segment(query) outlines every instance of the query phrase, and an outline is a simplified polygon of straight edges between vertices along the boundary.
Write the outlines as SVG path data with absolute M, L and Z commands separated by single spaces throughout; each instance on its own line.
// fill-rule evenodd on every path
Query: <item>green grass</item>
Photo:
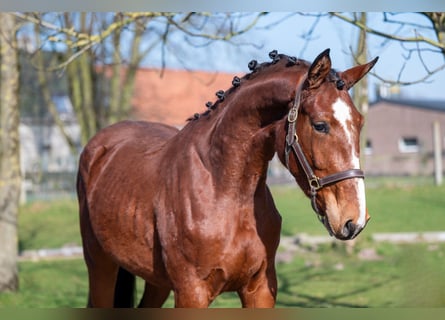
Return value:
M 0 293 L 0 307 L 40 308 L 65 307 L 78 307 L 86 305 L 87 290 L 87 275 L 85 266 L 83 260 L 78 259 L 76 260 L 53 261 L 31 262 L 23 262 L 19 263 L 19 291 L 16 293 Z
M 418 185 L 412 183 L 416 182 L 397 179 L 391 183 L 391 180 L 383 180 L 375 179 L 370 179 L 366 194 L 368 210 L 372 218 L 363 234 L 369 234 L 381 232 L 406 232 L 439 231 L 445 230 L 445 185 L 438 187 L 425 183 Z M 304 233 L 321 235 L 327 232 L 318 221 L 311 207 L 310 202 L 297 187 L 281 186 L 273 186 L 272 191 L 276 204 L 283 217 L 283 223 L 282 234 L 287 235 L 293 235 L 297 233 Z
M 372 243 L 370 235 L 377 232 L 426 231 L 445 230 L 445 186 L 435 187 L 425 181 L 420 184 L 404 179 L 367 179 L 367 196 L 368 206 L 372 219 L 353 247 L 353 253 L 347 253 L 343 243 L 301 248 L 290 263 L 277 264 L 279 282 L 278 307 L 323 307 L 327 306 L 342 307 L 404 307 L 445 306 L 445 274 L 442 269 L 445 264 L 445 245 L 422 244 L 405 246 Z M 0 307 L 82 307 L 86 304 L 87 288 L 87 275 L 83 260 L 67 260 L 65 261 L 23 262 L 19 263 L 20 289 L 19 293 L 0 293 Z M 21 250 L 58 247 L 68 244 L 80 245 L 77 205 L 75 199 L 61 199 L 53 202 L 33 202 L 22 207 L 19 216 L 19 241 Z M 302 233 L 328 235 L 312 211 L 309 201 L 297 187 L 273 186 L 274 199 L 283 217 L 283 235 Z M 237 294 L 225 293 L 213 303 L 212 307 L 236 307 L 240 306 Z M 365 248 L 373 248 L 381 257 L 380 261 L 361 261 L 356 253 Z M 171 307 L 173 303 L 171 296 L 165 306 Z M 139 296 L 143 282 L 138 280 Z
M 354 249 L 355 253 L 347 253 L 342 244 L 320 246 L 316 249 L 307 248 L 296 254 L 291 263 L 281 263 L 277 265 L 278 281 L 279 285 L 278 292 L 277 307 L 445 307 L 445 275 L 442 268 L 445 263 L 445 245 L 428 245 L 424 244 L 404 246 L 380 244 L 375 248 L 380 254 L 382 260 L 366 261 L 358 259 L 357 252 L 367 246 L 359 245 Z M 87 276 L 83 260 L 64 260 L 66 261 L 20 262 L 20 289 L 18 293 L 0 293 L 0 307 L 19 307 L 26 308 L 49 307 L 85 307 L 87 292 Z M 240 301 L 235 293 L 224 293 L 215 300 L 211 307 L 240 307 Z M 173 307 L 173 300 L 171 296 L 164 307 Z M 138 297 L 141 293 L 142 282 L 138 280 Z
M 21 207 L 19 213 L 18 221 L 19 243 L 19 249 L 22 250 L 46 248 L 54 248 L 61 247 L 65 245 L 80 245 L 81 241 L 79 228 L 78 209 L 77 200 L 70 198 L 65 198 L 54 201 L 40 201 L 32 202 Z
M 369 211 L 372 216 L 369 232 L 395 232 L 418 231 L 445 231 L 445 186 L 437 187 L 430 185 L 424 185 L 422 186 L 412 186 L 369 189 L 367 193 Z

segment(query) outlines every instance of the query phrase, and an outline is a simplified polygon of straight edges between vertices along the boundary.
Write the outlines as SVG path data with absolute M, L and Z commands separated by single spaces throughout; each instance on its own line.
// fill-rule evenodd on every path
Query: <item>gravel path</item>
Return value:
M 312 236 L 304 234 L 300 234 L 295 236 L 282 236 L 280 242 L 280 249 L 277 255 L 277 262 L 287 262 L 293 259 L 294 255 L 300 250 L 302 246 L 307 246 L 331 243 L 338 241 L 331 237 L 327 236 Z M 396 244 L 403 244 L 424 242 L 425 243 L 436 243 L 445 242 L 445 232 L 423 232 L 419 233 L 413 232 L 405 233 L 377 233 L 372 235 L 372 240 L 376 242 L 388 242 Z M 76 246 L 67 246 L 60 248 L 32 250 L 25 250 L 19 254 L 19 261 L 36 261 L 45 260 L 68 259 L 75 259 L 82 258 L 82 247 Z M 367 260 L 378 259 L 378 256 L 373 249 L 364 249 L 358 254 L 360 258 Z

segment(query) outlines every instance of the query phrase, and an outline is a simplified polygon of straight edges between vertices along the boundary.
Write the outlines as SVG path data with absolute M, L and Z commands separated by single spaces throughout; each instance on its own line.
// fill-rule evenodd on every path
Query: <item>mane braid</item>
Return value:
M 282 54 L 273 54 L 273 60 L 269 62 L 257 63 L 255 59 L 251 61 L 255 61 L 255 65 L 251 72 L 247 73 L 242 77 L 235 76 L 232 81 L 232 86 L 225 91 L 219 89 L 216 93 L 218 99 L 213 103 L 210 101 L 206 103 L 207 110 L 206 110 L 201 113 L 196 113 L 192 116 L 187 119 L 187 121 L 193 121 L 197 120 L 203 116 L 207 116 L 220 105 L 224 103 L 225 99 L 229 97 L 233 91 L 242 86 L 242 82 L 247 80 L 248 81 L 255 79 L 257 75 L 261 74 L 270 67 L 277 64 L 282 60 L 286 61 L 284 68 L 296 66 L 300 65 L 301 60 L 295 57 Z M 333 76 L 333 81 L 338 80 L 342 81 L 338 76 L 335 70 Z M 339 82 L 337 82 L 337 87 L 339 86 Z

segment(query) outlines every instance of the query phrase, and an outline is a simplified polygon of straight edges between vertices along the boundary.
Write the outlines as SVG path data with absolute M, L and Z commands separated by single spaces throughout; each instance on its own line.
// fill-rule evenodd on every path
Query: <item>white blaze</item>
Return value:
M 355 145 L 352 140 L 351 133 L 349 130 L 351 127 L 348 128 L 348 123 L 352 122 L 351 109 L 342 99 L 338 98 L 333 105 L 334 115 L 336 119 L 341 125 L 345 133 L 347 139 L 347 143 L 351 146 L 351 164 L 353 169 L 360 169 L 360 161 L 358 156 L 358 152 L 355 148 Z M 366 208 L 365 187 L 363 179 L 355 179 L 356 183 L 357 196 L 359 205 L 360 215 L 357 221 L 358 225 L 363 227 L 366 222 Z

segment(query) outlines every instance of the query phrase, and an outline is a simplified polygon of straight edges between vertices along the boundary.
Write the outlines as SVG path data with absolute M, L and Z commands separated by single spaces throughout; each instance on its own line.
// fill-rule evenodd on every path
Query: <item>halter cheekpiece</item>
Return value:
M 296 125 L 300 104 L 302 88 L 305 81 L 303 80 L 297 89 L 293 105 L 288 113 L 287 122 L 287 129 L 285 153 L 285 164 L 289 171 L 290 170 L 289 163 L 289 155 L 292 150 L 302 168 L 306 176 L 310 190 L 311 204 L 313 209 L 316 213 L 320 221 L 324 224 L 325 220 L 325 216 L 321 214 L 316 202 L 317 191 L 324 187 L 341 181 L 347 179 L 356 178 L 360 178 L 364 179 L 365 176 L 363 171 L 359 169 L 351 169 L 335 173 L 321 178 L 316 176 L 301 148 L 296 130 Z

